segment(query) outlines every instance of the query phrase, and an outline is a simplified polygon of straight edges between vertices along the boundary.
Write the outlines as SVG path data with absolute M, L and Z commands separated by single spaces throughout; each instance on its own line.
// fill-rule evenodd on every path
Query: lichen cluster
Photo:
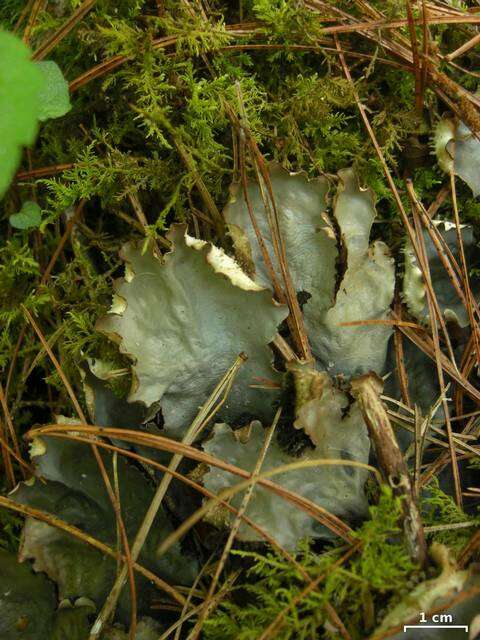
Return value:
M 217 588 L 227 585 L 204 619 L 200 605 L 182 626 L 185 638 L 200 615 L 205 640 L 335 638 L 342 624 L 352 640 L 382 636 L 420 608 L 453 607 L 458 593 L 465 597 L 456 613 L 473 617 L 478 606 L 479 578 L 472 569 L 457 568 L 480 521 L 474 506 L 464 510 L 453 501 L 449 473 L 431 479 L 416 496 L 431 552 L 428 570 L 412 560 L 400 525 L 405 505 L 370 472 L 377 465 L 360 405 L 349 392 L 352 377 L 372 371 L 387 376 L 385 394 L 404 400 L 392 328 L 402 303 L 407 324 L 428 331 L 432 320 L 422 270 L 385 177 L 384 160 L 406 211 L 414 207 L 405 187 L 411 178 L 417 200 L 434 206 L 440 190 L 454 180 L 473 295 L 478 296 L 477 248 L 480 180 L 474 108 L 452 83 L 475 93 L 478 52 L 469 50 L 460 64 L 437 69 L 444 93 L 426 87 L 422 113 L 415 107 L 418 78 L 401 57 L 359 29 L 337 35 L 330 28 L 334 20 L 395 21 L 387 30 L 400 50 L 410 42 L 408 3 L 380 0 L 294 2 L 290 0 L 96 0 L 66 35 L 52 44 L 50 38 L 89 2 L 4 0 L 0 7 L 0 360 L 3 434 L 27 463 L 10 466 L 3 446 L 3 493 L 11 511 L 0 509 L 0 571 L 5 588 L 0 595 L 0 638 L 85 640 L 121 569 L 122 532 L 105 486 L 110 485 L 121 505 L 127 537 L 133 541 L 179 441 L 186 438 L 184 457 L 155 517 L 138 560 L 147 573 L 137 580 L 138 640 L 156 639 L 191 606 L 184 596 L 191 585 L 194 606 L 205 604 L 215 561 L 239 510 L 245 511 Z M 411 416 L 392 403 L 391 419 L 412 432 L 424 418 L 437 439 L 445 436 L 445 420 L 429 410 L 440 401 L 434 361 L 404 339 L 403 352 L 412 403 Z M 425 230 L 426 258 L 442 319 L 452 328 L 450 349 L 461 367 L 471 319 Z M 417 40 L 428 36 L 431 56 L 458 48 L 473 32 L 465 21 L 438 20 L 422 32 L 421 12 L 414 6 Z M 239 353 L 243 361 L 218 411 L 198 437 L 190 437 L 189 427 Z M 460 261 L 450 190 L 437 204 L 432 227 L 458 265 Z M 132 591 L 125 587 L 101 638 L 123 640 L 132 610 Z M 118 428 L 100 454 L 81 428 L 84 417 L 101 428 Z M 56 422 L 68 439 L 47 435 L 34 439 L 29 456 L 21 437 L 34 425 Z M 245 503 L 250 487 L 234 488 L 257 464 L 270 433 L 274 434 L 257 472 L 259 484 Z M 176 586 L 158 604 L 148 571 Z M 177 541 L 174 529 L 203 507 L 206 516 Z M 357 104 L 362 103 L 379 145 L 376 154 Z M 470 11 L 469 2 L 442 2 L 442 11 Z M 415 452 L 410 434 L 398 438 L 411 462 Z M 279 291 L 274 280 L 291 284 L 293 299 Z M 455 410 L 473 408 L 454 391 Z M 473 477 L 478 461 L 460 467 L 466 478 Z M 81 535 L 95 537 L 98 547 L 86 546 Z M 446 112 L 456 97 L 462 112 Z M 145 445 L 148 434 L 160 445 L 154 450 Z M 35 509 L 47 513 L 47 520 L 32 518 Z M 136 432 L 131 441 L 123 438 L 125 428 Z M 472 455 L 471 437 L 461 449 Z M 282 464 L 293 468 L 271 476 Z

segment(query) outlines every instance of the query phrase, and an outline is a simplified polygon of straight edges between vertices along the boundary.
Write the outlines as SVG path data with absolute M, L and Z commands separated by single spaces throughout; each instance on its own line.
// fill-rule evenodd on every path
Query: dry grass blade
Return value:
M 329 27 L 324 27 L 323 34 L 332 34 L 353 33 L 361 31 L 386 30 L 408 27 L 409 21 L 408 19 L 389 20 L 374 20 L 366 22 L 357 21 L 352 24 L 345 24 Z M 447 16 L 430 13 L 429 20 L 429 24 L 433 25 L 450 24 L 480 24 L 480 17 L 473 14 L 467 15 L 462 14 L 460 15 Z M 413 18 L 413 24 L 418 25 L 423 25 L 423 18 Z
M 414 458 L 413 481 L 413 492 L 416 500 L 419 500 L 419 481 L 423 455 L 423 445 L 425 442 L 425 438 L 428 427 L 428 421 L 423 421 L 419 407 L 415 405 L 414 410 Z M 408 459 L 406 455 L 404 459 Z
M 126 429 L 110 428 L 86 425 L 75 425 L 75 431 L 92 435 L 98 438 L 111 437 L 120 440 L 175 453 L 180 453 L 189 458 L 226 471 L 243 478 L 250 478 L 249 472 L 203 452 L 195 448 L 159 435 L 150 434 Z M 280 496 L 290 501 L 302 509 L 321 524 L 329 529 L 336 535 L 341 537 L 348 542 L 352 542 L 351 528 L 339 518 L 313 502 L 266 479 L 260 477 L 258 483 Z M 60 434 L 71 431 L 71 427 L 54 424 L 37 428 L 28 432 L 27 437 L 32 438 L 38 435 L 51 435 Z M 350 461 L 341 460 L 336 462 L 357 466 L 361 464 Z M 373 468 L 369 467 L 372 471 L 377 472 Z
M 398 319 L 369 319 L 367 320 L 360 320 L 338 323 L 337 327 L 338 326 L 345 327 L 376 325 L 384 325 L 398 327 L 408 327 L 416 329 L 422 331 L 423 327 L 417 323 L 409 321 L 405 321 Z
M 456 503 L 461 509 L 463 501 L 460 476 L 453 439 L 452 429 L 450 419 L 450 412 L 445 392 L 445 385 L 443 369 L 441 359 L 441 350 L 437 322 L 437 318 L 441 320 L 443 331 L 452 356 L 453 351 L 444 319 L 438 304 L 433 288 L 428 261 L 426 257 L 426 250 L 420 221 L 418 201 L 410 181 L 407 181 L 407 190 L 412 202 L 412 210 L 417 237 L 417 254 L 424 281 L 427 286 L 427 301 L 429 309 L 429 314 L 438 380 L 441 393 L 443 410 L 445 418 L 451 458 L 452 470 L 454 481 Z M 452 361 L 456 367 L 453 356 Z M 437 313 L 434 312 L 437 307 Z
M 8 429 L 10 439 L 13 445 L 14 458 L 20 462 L 20 467 L 23 475 L 25 478 L 25 468 L 28 469 L 28 465 L 23 460 L 21 454 L 15 429 L 7 403 L 3 388 L 0 382 L 0 402 Z M 6 452 L 11 449 L 7 446 Z M 8 442 L 5 438 L 5 445 Z
M 13 32 L 16 33 L 19 29 L 23 23 L 25 19 L 30 13 L 35 2 L 35 0 L 28 0 L 21 12 L 19 17 L 17 20 L 13 29 Z
M 54 165 L 46 167 L 43 167 L 26 171 L 20 171 L 16 174 L 15 179 L 19 181 L 30 179 L 45 177 L 57 174 L 74 167 L 79 165 L 75 163 L 66 163 L 64 164 Z
M 34 28 L 37 22 L 39 14 L 43 11 L 46 5 L 48 0 L 34 0 L 31 9 L 29 17 L 23 36 L 23 41 L 28 45 Z
M 237 82 L 235 86 L 237 94 L 241 119 L 235 118 L 235 114 L 228 110 L 231 119 L 238 129 L 239 145 L 239 169 L 244 199 L 247 205 L 248 212 L 263 259 L 268 271 L 275 295 L 279 302 L 285 302 L 285 297 L 277 277 L 267 248 L 258 225 L 255 213 L 253 209 L 248 191 L 248 184 L 247 173 L 245 163 L 245 136 L 246 116 L 240 85 Z
M 202 506 L 180 525 L 177 530 L 164 539 L 159 548 L 158 553 L 164 553 L 193 527 L 198 522 L 202 519 L 220 503 L 229 499 L 238 493 L 250 487 L 252 483 L 252 476 L 248 472 L 244 472 L 248 475 L 248 479 L 224 489 L 216 496 Z M 255 481 L 258 483 L 263 483 L 270 477 L 299 469 L 322 466 L 344 466 L 364 469 L 373 473 L 380 485 L 382 481 L 381 475 L 376 468 L 367 464 L 352 460 L 335 459 L 330 459 L 304 460 L 279 466 L 270 471 L 257 474 Z
M 480 33 L 478 33 L 462 45 L 450 53 L 445 56 L 447 61 L 451 61 L 460 56 L 466 53 L 476 46 L 480 43 Z
M 203 406 L 187 431 L 182 444 L 189 445 L 193 442 L 226 400 L 232 384 L 239 369 L 246 359 L 245 355 L 241 354 L 213 391 L 209 398 Z M 157 489 L 138 532 L 132 545 L 131 554 L 133 560 L 137 560 L 152 526 L 172 478 L 172 473 L 164 475 Z M 127 578 L 127 571 L 124 567 L 117 577 L 111 591 L 93 625 L 90 632 L 90 640 L 96 640 L 100 635 L 115 609 L 117 602 Z M 183 457 L 182 453 L 176 453 L 172 458 L 169 467 L 169 471 L 176 471 Z M 159 549 L 157 556 L 160 557 L 161 553 Z
M 404 355 L 404 351 L 402 334 L 398 326 L 394 329 L 393 341 L 395 353 L 396 369 L 403 403 L 410 407 L 411 407 L 411 403 L 409 391 L 408 375 L 406 369 Z M 401 317 L 402 311 L 400 302 L 397 297 L 395 301 L 395 307 L 396 315 L 400 318 L 400 322 L 402 322 Z
M 96 65 L 79 76 L 69 83 L 70 94 L 92 81 L 112 71 L 116 68 L 122 65 L 127 61 L 133 58 L 121 55 L 117 55 Z
M 252 474 L 249 486 L 248 486 L 237 514 L 231 526 L 229 534 L 212 579 L 205 601 L 204 605 L 194 628 L 190 634 L 188 640 L 196 640 L 201 632 L 203 624 L 206 619 L 214 609 L 214 597 L 216 588 L 237 534 L 241 523 L 241 517 L 246 511 L 253 495 L 255 485 L 267 452 L 282 410 L 281 406 L 277 411 L 271 426 L 266 432 L 265 439 Z
M 422 95 L 424 94 L 427 81 L 427 64 L 426 62 L 429 51 L 430 45 L 430 33 L 428 27 L 428 11 L 426 1 L 422 0 L 422 34 L 423 38 L 422 49 L 422 61 L 421 84 L 421 89 Z
M 12 458 L 15 458 L 17 454 L 11 448 L 8 443 L 8 437 L 7 432 L 5 428 L 4 422 L 0 419 L 0 443 L 2 450 L 2 457 L 4 465 L 5 472 L 7 479 L 8 485 L 12 488 L 16 485 L 16 480 L 13 467 Z

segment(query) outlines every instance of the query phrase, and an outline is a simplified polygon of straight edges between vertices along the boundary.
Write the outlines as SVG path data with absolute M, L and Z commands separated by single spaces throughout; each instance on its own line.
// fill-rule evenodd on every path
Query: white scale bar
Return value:
M 464 629 L 468 633 L 468 625 L 446 625 L 434 624 L 432 625 L 420 624 L 418 625 L 404 625 L 404 633 L 408 629 L 418 629 L 422 628 L 431 629 Z

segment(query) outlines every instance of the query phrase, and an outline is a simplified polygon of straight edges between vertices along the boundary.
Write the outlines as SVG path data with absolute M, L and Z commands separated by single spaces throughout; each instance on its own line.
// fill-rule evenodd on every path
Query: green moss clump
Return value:
M 253 640 L 281 614 L 284 623 L 276 630 L 275 637 L 284 640 L 303 638 L 331 638 L 332 625 L 326 617 L 325 606 L 328 602 L 335 608 L 353 639 L 363 638 L 381 616 L 398 602 L 402 595 L 409 591 L 421 575 L 418 568 L 411 560 L 400 533 L 398 522 L 401 515 L 401 505 L 388 488 L 383 488 L 377 505 L 370 507 L 370 518 L 356 530 L 355 536 L 361 545 L 359 552 L 344 565 L 335 566 L 346 550 L 336 545 L 318 553 L 306 544 L 295 559 L 312 581 L 322 577 L 317 588 L 303 596 L 306 585 L 297 567 L 278 554 L 238 551 L 232 552 L 253 564 L 246 574 L 245 583 L 237 584 L 228 598 L 222 601 L 215 613 L 206 620 L 204 628 L 206 640 Z
M 459 508 L 452 497 L 441 490 L 437 479 L 433 478 L 424 491 L 422 502 L 422 519 L 425 527 L 434 527 L 443 526 L 447 527 L 427 534 L 428 543 L 437 542 L 446 545 L 455 557 L 464 548 L 474 533 L 476 528 L 480 528 L 480 515 L 469 515 Z M 471 526 L 458 528 L 454 526 L 461 523 L 469 523 Z M 452 525 L 450 529 L 447 525 Z

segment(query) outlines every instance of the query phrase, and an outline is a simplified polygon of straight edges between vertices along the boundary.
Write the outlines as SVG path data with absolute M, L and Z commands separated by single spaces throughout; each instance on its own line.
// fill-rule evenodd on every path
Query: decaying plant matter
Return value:
M 476 632 L 480 624 L 478 469 L 480 333 L 478 262 L 479 190 L 478 6 L 466 1 L 289 0 L 122 0 L 114 6 L 104 0 L 9 0 L 0 7 L 0 191 L 4 240 L 0 248 L 0 440 L 4 486 L 0 499 L 0 640 L 181 640 L 346 639 L 408 637 L 402 627 L 441 612 Z

